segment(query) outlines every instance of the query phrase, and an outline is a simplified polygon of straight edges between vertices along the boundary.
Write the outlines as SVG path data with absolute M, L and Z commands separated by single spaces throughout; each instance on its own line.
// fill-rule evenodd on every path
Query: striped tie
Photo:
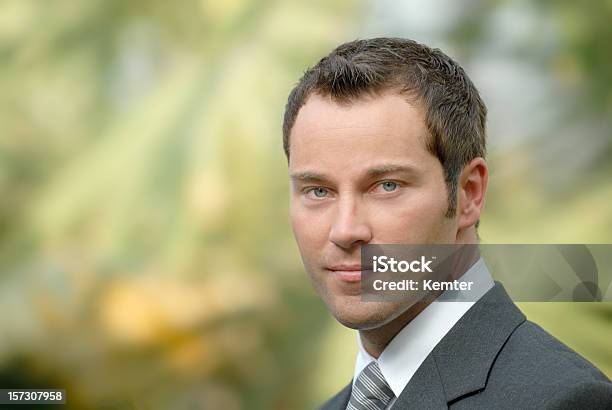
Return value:
M 379 367 L 376 361 L 371 361 L 359 375 L 354 383 L 349 402 L 347 406 L 346 410 L 384 410 L 387 406 L 391 399 L 395 397 L 393 392 L 385 380 Z

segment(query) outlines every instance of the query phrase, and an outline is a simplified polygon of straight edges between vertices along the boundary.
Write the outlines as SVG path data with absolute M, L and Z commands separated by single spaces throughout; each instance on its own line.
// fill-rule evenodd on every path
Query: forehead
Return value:
M 290 168 L 306 166 L 329 166 L 354 168 L 360 164 L 385 161 L 405 161 L 416 163 L 431 160 L 431 155 L 426 148 L 426 141 L 428 134 L 423 110 L 419 105 L 409 103 L 404 96 L 389 92 L 381 95 L 365 96 L 347 103 L 338 103 L 328 96 L 312 95 L 298 113 L 290 138 Z

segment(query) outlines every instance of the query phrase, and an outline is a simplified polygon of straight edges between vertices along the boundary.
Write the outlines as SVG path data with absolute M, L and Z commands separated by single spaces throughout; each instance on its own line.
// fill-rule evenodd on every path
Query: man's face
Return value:
M 457 231 L 456 221 L 445 216 L 448 207 L 447 194 L 441 162 L 426 149 L 425 143 L 428 133 L 421 107 L 410 105 L 401 95 L 386 93 L 376 97 L 362 97 L 348 104 L 339 104 L 326 97 L 312 95 L 301 109 L 291 132 L 289 170 L 291 181 L 290 211 L 292 226 L 305 267 L 318 293 L 337 320 L 349 327 L 357 329 L 373 329 L 387 324 L 407 309 L 401 302 L 362 302 L 360 294 L 360 246 L 369 243 L 389 244 L 393 243 L 410 244 L 455 243 Z

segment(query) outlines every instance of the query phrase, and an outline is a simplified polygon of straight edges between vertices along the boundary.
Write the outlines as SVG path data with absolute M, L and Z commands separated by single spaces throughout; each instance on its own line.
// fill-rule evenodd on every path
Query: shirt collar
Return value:
M 481 257 L 459 280 L 473 283 L 472 289 L 468 291 L 454 290 L 445 292 L 427 307 L 395 336 L 377 360 L 382 373 L 397 398 L 426 358 L 446 334 L 472 306 L 479 299 L 490 289 L 494 286 L 494 282 L 484 261 Z M 372 361 L 376 360 L 366 352 L 357 333 L 358 350 L 354 372 L 353 383 L 364 368 Z

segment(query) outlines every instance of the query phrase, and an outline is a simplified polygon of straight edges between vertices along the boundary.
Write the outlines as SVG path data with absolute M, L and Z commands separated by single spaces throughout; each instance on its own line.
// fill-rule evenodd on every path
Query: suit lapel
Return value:
M 447 409 L 447 403 L 451 403 L 470 393 L 476 392 L 485 388 L 489 371 L 497 355 L 508 338 L 517 327 L 527 319 L 512 302 L 501 284 L 496 283 L 456 324 L 434 349 L 419 368 L 399 397 L 393 408 L 398 409 L 410 408 Z
M 411 380 L 402 392 L 391 409 L 447 409 L 447 402 L 439 374 L 436 368 L 436 364 L 431 354 L 425 360 L 414 375 Z

